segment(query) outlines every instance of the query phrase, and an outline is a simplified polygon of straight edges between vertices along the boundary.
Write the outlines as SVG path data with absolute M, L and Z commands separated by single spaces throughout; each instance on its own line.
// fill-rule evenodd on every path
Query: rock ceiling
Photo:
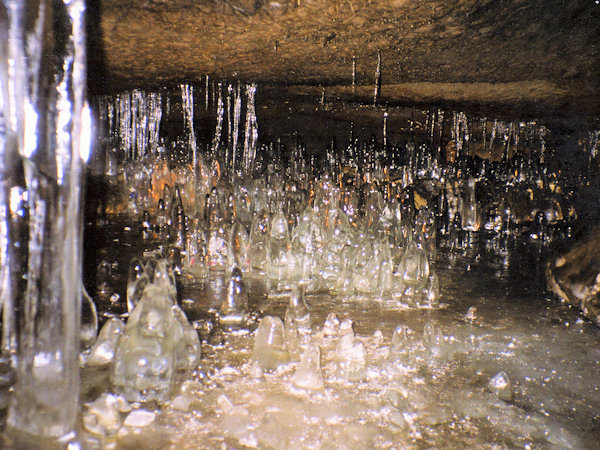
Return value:
M 391 100 L 418 96 L 448 98 L 450 90 L 457 99 L 504 96 L 509 100 L 519 96 L 533 101 L 552 99 L 558 108 L 563 103 L 597 112 L 600 74 L 600 6 L 593 0 L 548 0 L 541 2 L 530 0 L 257 0 L 92 0 L 89 4 L 89 32 L 90 84 L 93 89 L 106 90 L 183 81 L 194 82 L 205 74 L 220 78 L 250 80 L 279 85 L 335 86 L 340 92 L 352 84 L 352 66 L 355 61 L 357 86 L 370 93 L 374 83 L 378 51 L 381 56 L 383 92 Z

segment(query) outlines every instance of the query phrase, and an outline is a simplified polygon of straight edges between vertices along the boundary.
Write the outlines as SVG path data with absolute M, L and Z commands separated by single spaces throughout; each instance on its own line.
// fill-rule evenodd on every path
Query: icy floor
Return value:
M 545 291 L 539 255 L 530 245 L 514 248 L 502 257 L 487 252 L 483 243 L 462 256 L 449 258 L 443 251 L 436 265 L 440 277 L 442 309 L 403 309 L 386 302 L 321 294 L 307 296 L 313 323 L 310 340 L 320 347 L 324 389 L 315 391 L 297 389 L 290 382 L 298 366 L 298 353 L 274 372 L 259 374 L 252 362 L 254 336 L 251 331 L 224 332 L 213 344 L 203 343 L 202 364 L 195 377 L 182 386 L 149 427 L 121 427 L 115 441 L 104 441 L 102 445 L 151 448 L 397 448 L 409 447 L 530 448 L 592 448 L 598 445 L 600 430 L 600 331 Z M 341 320 L 352 319 L 357 337 L 366 349 L 366 371 L 362 380 L 348 382 L 339 377 L 335 350 L 339 337 L 322 335 L 323 322 L 331 311 Z M 183 296 L 189 317 L 218 303 L 220 284 L 215 278 L 205 286 L 184 282 Z M 247 280 L 251 287 L 251 302 L 260 315 L 277 315 L 283 319 L 289 298 L 266 295 L 260 279 Z M 490 390 L 489 380 L 503 370 L 510 380 L 509 399 Z M 403 323 L 408 329 L 408 340 L 392 349 L 393 330 Z M 428 338 L 432 328 L 441 332 L 443 339 Z M 474 306 L 477 314 L 467 312 Z

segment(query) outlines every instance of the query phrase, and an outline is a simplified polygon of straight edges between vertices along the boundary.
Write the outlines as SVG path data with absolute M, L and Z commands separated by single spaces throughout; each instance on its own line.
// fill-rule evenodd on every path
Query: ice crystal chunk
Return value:
M 152 235 L 153 225 L 151 219 L 150 214 L 148 210 L 144 210 L 142 214 L 142 218 L 141 225 L 142 235 L 143 239 L 149 239 Z
M 338 318 L 334 312 L 330 312 L 327 317 L 323 326 L 323 335 L 328 337 L 337 336 L 340 324 Z
M 436 273 L 432 272 L 429 277 L 426 292 L 426 296 L 429 307 L 434 308 L 439 307 L 439 279 Z
M 169 294 L 169 298 L 172 304 L 175 304 L 177 299 L 177 292 L 175 276 L 172 265 L 170 263 L 167 259 L 158 259 L 154 267 L 154 275 L 152 281 L 153 284 L 165 290 Z
M 237 266 L 241 271 L 246 272 L 251 271 L 250 257 L 249 253 L 250 241 L 244 225 L 242 225 L 240 221 L 236 220 L 231 228 L 231 231 L 229 239 L 228 256 L 228 267 L 232 269 Z
M 219 420 L 219 425 L 226 434 L 239 440 L 242 445 L 250 447 L 257 447 L 256 439 L 252 437 L 251 430 L 254 424 L 253 419 L 245 408 L 237 406 L 239 407 L 234 407 L 229 411 L 223 413 Z
M 250 366 L 249 375 L 251 378 L 258 379 L 262 378 L 264 374 L 264 372 L 261 366 L 258 362 L 259 361 L 253 361 Z
M 138 409 L 130 412 L 123 423 L 124 426 L 137 427 L 146 427 L 152 424 L 156 416 L 156 412 L 142 409 Z
M 296 286 L 291 289 L 289 304 L 285 316 L 285 324 L 286 342 L 288 351 L 295 353 L 300 345 L 308 340 L 311 330 L 311 319 L 309 310 L 304 299 L 304 295 L 302 289 Z
M 355 337 L 353 332 L 348 332 L 340 337 L 336 349 L 336 356 L 338 363 L 338 376 L 349 381 L 357 381 L 363 379 L 366 375 L 366 362 L 364 345 Z
M 266 270 L 267 250 L 267 246 L 269 239 L 269 234 L 271 227 L 271 217 L 266 210 L 261 210 L 259 213 L 255 214 L 252 223 L 250 235 L 250 242 L 251 244 L 249 253 L 250 257 L 251 266 L 258 270 Z
M 380 295 L 384 295 L 388 293 L 392 290 L 393 286 L 393 270 L 391 262 L 387 259 L 383 259 L 378 269 L 378 270 L 373 274 L 377 276 L 377 289 Z
M 183 311 L 179 306 L 175 305 L 172 308 L 174 318 L 178 323 L 181 329 L 182 337 L 175 336 L 175 359 L 174 366 L 181 378 L 186 378 L 197 366 L 200 360 L 201 348 L 199 337 L 197 332 L 189 322 Z M 180 330 L 176 327 L 177 334 Z
M 173 307 L 169 293 L 160 287 L 150 284 L 145 290 L 139 303 L 131 314 L 123 336 L 119 340 L 116 351 L 112 379 L 113 384 L 120 390 L 128 401 L 165 401 L 169 394 L 173 377 L 176 345 L 175 338 L 182 336 L 181 326 L 175 318 L 172 311 Z
M 432 357 L 442 359 L 448 356 L 448 346 L 445 344 L 444 337 L 440 329 L 435 327 L 432 322 L 428 322 L 425 326 L 423 334 L 423 338 L 424 344 L 430 353 Z
M 147 273 L 143 270 L 133 278 L 130 276 L 127 287 L 127 305 L 128 311 L 131 315 L 131 313 L 137 304 L 138 304 L 144 290 L 149 283 L 149 279 Z M 138 267 L 136 263 L 132 263 L 136 265 L 133 267 Z M 137 261 L 141 264 L 141 262 Z
M 117 407 L 117 397 L 109 393 L 103 393 L 100 397 L 93 402 L 86 405 L 87 409 L 83 415 L 83 424 L 86 430 L 93 434 L 101 436 L 107 436 L 114 435 L 119 429 L 121 425 L 121 419 L 119 411 Z
M 184 395 L 179 395 L 170 401 L 170 407 L 178 411 L 185 412 L 190 411 L 192 402 L 192 398 L 188 396 Z
M 398 360 L 404 363 L 408 361 L 410 353 L 409 344 L 408 339 L 409 331 L 406 325 L 401 325 L 397 326 L 392 337 L 389 358 L 391 360 Z
M 267 244 L 267 275 L 274 280 L 282 280 L 287 278 L 290 258 L 290 246 L 288 226 L 286 218 L 280 210 L 273 218 Z
M 462 230 L 476 231 L 480 229 L 481 223 L 481 217 L 480 206 L 476 199 L 476 180 L 473 178 L 469 178 L 467 184 L 462 202 L 461 219 L 462 217 Z
M 161 238 L 166 238 L 168 234 L 169 223 L 170 219 L 168 214 L 168 210 L 164 200 L 162 198 L 158 200 L 156 221 L 156 225 L 158 234 Z M 165 188 L 169 187 L 166 184 Z
M 206 262 L 210 270 L 221 271 L 225 270 L 229 256 L 228 252 L 229 248 L 229 235 L 228 228 L 223 222 L 210 228 L 209 229 L 207 238 L 206 257 Z
M 234 409 L 234 407 L 230 399 L 225 394 L 221 394 L 217 399 L 217 404 L 219 412 L 226 415 L 231 413 Z
M 473 306 L 470 306 L 468 310 L 463 317 L 463 319 L 469 322 L 472 322 L 476 320 L 477 318 L 477 308 Z
M 321 248 L 323 244 L 323 233 L 320 224 L 315 216 L 313 209 L 309 205 L 300 215 L 298 224 L 295 228 L 292 235 L 290 257 L 290 277 L 307 282 L 310 280 L 311 271 L 315 272 L 314 267 L 315 265 L 314 256 Z
M 354 336 L 354 324 L 352 320 L 350 319 L 346 319 L 341 322 L 339 329 L 339 336 L 343 336 L 346 334 L 350 333 Z
M 149 284 L 148 278 L 145 274 L 128 285 L 127 288 L 127 307 L 130 314 L 134 310 L 136 305 L 138 304 L 142 294 L 147 285 Z
M 496 394 L 500 399 L 506 402 L 510 402 L 513 398 L 512 389 L 512 384 L 510 379 L 507 374 L 503 370 L 491 378 L 490 382 L 488 384 L 488 389 L 492 392 Z
M 116 396 L 116 401 L 117 405 L 116 406 L 118 411 L 122 413 L 128 413 L 132 410 L 132 406 L 121 396 Z
M 390 415 L 389 419 L 392 424 L 401 429 L 407 428 L 409 426 L 404 418 L 403 414 L 398 411 L 393 411 Z
M 93 347 L 87 360 L 87 366 L 100 366 L 108 364 L 112 362 L 114 358 L 117 345 L 119 339 L 126 327 L 124 322 L 118 318 L 112 317 L 103 326 Z
M 184 212 L 182 202 L 177 202 L 173 209 L 174 215 L 172 220 L 171 241 L 174 246 L 181 250 L 185 250 L 187 246 L 187 218 Z
M 321 372 L 320 357 L 320 350 L 317 344 L 310 344 L 306 349 L 302 355 L 297 369 L 292 379 L 293 386 L 304 389 L 318 390 L 324 388 L 324 380 Z
M 283 323 L 279 317 L 271 316 L 266 316 L 261 319 L 255 336 L 254 351 L 253 355 L 260 365 L 263 370 L 274 370 L 279 365 L 286 362 L 288 357 L 285 345 L 284 327 Z
M 425 283 L 429 276 L 429 264 L 425 250 L 421 247 L 413 240 L 409 244 L 404 254 L 401 259 L 397 270 L 397 274 L 404 282 L 412 284 L 418 284 Z
M 397 326 L 392 337 L 391 345 L 391 349 L 394 351 L 405 347 L 408 341 L 408 335 L 409 331 L 406 325 L 402 324 L 402 325 Z
M 110 294 L 112 291 L 111 283 L 112 281 L 112 270 L 111 266 L 107 261 L 103 260 L 98 266 L 96 272 L 96 290 L 99 294 L 106 295 Z
M 98 328 L 98 316 L 96 306 L 93 300 L 82 285 L 81 288 L 82 293 L 81 306 L 81 321 L 80 342 L 82 351 L 88 350 L 94 343 L 97 338 Z
M 301 288 L 297 287 L 293 287 L 290 294 L 290 299 L 285 318 L 286 327 L 292 327 L 297 329 L 302 334 L 310 333 L 311 329 L 311 316 L 307 305 L 305 301 L 304 294 Z
M 242 278 L 242 273 L 240 269 L 235 267 L 232 272 L 228 285 L 226 295 L 220 306 L 219 313 L 220 322 L 226 326 L 242 326 L 245 321 L 245 315 L 248 309 L 248 298 L 245 285 Z

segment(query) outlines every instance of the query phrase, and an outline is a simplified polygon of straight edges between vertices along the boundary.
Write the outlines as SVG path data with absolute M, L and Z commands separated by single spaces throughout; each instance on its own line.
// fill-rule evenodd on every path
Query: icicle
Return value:
M 232 140 L 232 160 L 231 162 L 232 172 L 235 173 L 237 151 L 238 145 L 239 129 L 241 114 L 242 102 L 241 87 L 238 83 L 238 85 L 235 96 L 234 109 L 233 133 Z
M 377 53 L 377 63 L 375 75 L 375 79 L 374 100 L 374 104 L 376 105 L 380 102 L 382 76 L 381 53 L 379 50 Z
M 212 152 L 215 158 L 217 157 L 221 139 L 224 111 L 224 107 L 222 95 L 222 84 L 218 82 L 218 92 L 217 107 L 216 111 L 217 115 L 217 122 L 214 136 L 212 144 Z
M 499 121 L 495 120 L 494 121 L 489 142 L 489 151 L 491 155 L 492 155 L 494 143 L 496 136 L 498 128 L 498 122 Z
M 465 143 L 468 144 L 470 137 L 469 132 L 468 121 L 466 116 L 464 112 L 455 112 L 453 115 L 452 138 L 455 142 L 456 146 L 456 157 L 462 156 Z
M 197 168 L 197 149 L 194 125 L 194 98 L 193 87 L 186 84 L 181 85 L 184 121 L 186 125 L 188 137 L 188 141 L 190 148 L 192 151 L 192 167 Z
M 387 147 L 387 125 L 388 111 L 384 112 L 383 125 L 383 146 L 386 147 Z
M 150 152 L 154 153 L 157 149 L 159 145 L 160 128 L 160 124 L 162 117 L 162 98 L 160 93 L 153 93 L 149 95 L 148 112 L 149 117 L 148 124 L 148 134 L 147 138 Z
M 125 93 L 118 96 L 115 101 L 118 113 L 118 139 L 120 148 L 130 159 L 132 155 L 130 154 L 132 146 L 131 140 L 132 138 L 131 126 L 132 120 L 131 98 L 130 93 Z
M 255 101 L 256 87 L 255 83 L 250 85 L 246 86 L 247 103 L 246 114 L 246 126 L 244 148 L 244 168 L 246 174 L 250 173 L 255 159 L 258 136 L 258 128 L 255 107 Z
M 209 75 L 206 76 L 205 85 L 205 110 L 208 110 L 209 106 L 209 96 L 210 90 Z
M 487 125 L 487 120 L 486 116 L 481 118 L 482 136 L 482 145 L 483 153 L 487 155 L 487 144 L 486 140 L 487 136 L 487 129 L 486 131 Z M 491 159 L 491 155 L 490 153 L 490 157 Z
M 227 131 L 228 135 L 226 152 L 224 161 L 226 166 L 229 167 L 230 162 L 229 159 L 232 143 L 232 107 L 233 85 L 228 83 L 227 88 L 227 101 L 226 105 L 227 115 Z

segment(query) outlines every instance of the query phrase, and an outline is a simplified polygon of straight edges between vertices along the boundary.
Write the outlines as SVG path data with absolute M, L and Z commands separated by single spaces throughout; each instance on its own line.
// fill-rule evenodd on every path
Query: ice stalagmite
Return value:
M 284 326 L 280 318 L 272 316 L 266 316 L 261 319 L 255 336 L 254 351 L 253 356 L 263 370 L 274 370 L 281 364 L 287 362 L 288 356 L 285 345 Z
M 292 379 L 293 385 L 299 388 L 315 390 L 323 389 L 324 385 L 324 380 L 321 372 L 320 357 L 320 350 L 317 344 L 311 344 L 305 350 L 301 357 L 299 365 Z

